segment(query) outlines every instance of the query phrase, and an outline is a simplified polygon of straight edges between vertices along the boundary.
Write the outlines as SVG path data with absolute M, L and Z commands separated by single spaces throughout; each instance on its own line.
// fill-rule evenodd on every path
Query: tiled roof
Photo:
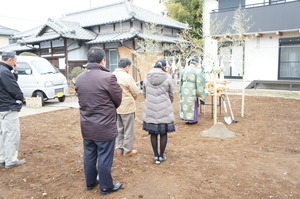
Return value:
M 19 32 L 19 31 L 5 27 L 0 25 L 0 35 L 4 36 L 8 36 L 13 35 Z
M 75 22 L 70 22 L 59 20 L 55 20 L 49 19 L 47 23 L 39 29 L 36 35 L 32 35 L 31 37 L 24 38 L 23 37 L 22 42 L 27 43 L 34 43 L 38 42 L 47 41 L 60 38 L 60 37 L 73 39 L 82 40 L 91 40 L 95 39 L 97 34 L 89 30 L 82 28 L 79 23 Z M 48 32 L 43 32 L 48 27 L 50 28 L 54 31 Z
M 117 41 L 130 39 L 137 35 L 129 31 L 127 32 L 117 32 L 106 34 L 102 34 L 98 35 L 96 39 L 91 41 L 87 42 L 87 44 L 95 44 L 106 43 L 113 42 Z
M 160 42 L 173 43 L 178 43 L 180 40 L 178 37 L 171 36 L 161 35 L 153 35 L 152 33 L 152 35 L 141 33 L 139 33 L 138 36 L 139 37 L 143 39 L 149 39 Z M 181 40 L 183 42 L 185 40 Z
M 124 40 L 127 40 L 136 37 L 144 39 L 149 39 L 161 42 L 174 43 L 178 42 L 179 39 L 176 37 L 161 35 L 157 35 L 151 34 L 153 35 L 145 34 L 144 34 L 132 28 L 130 31 L 122 32 L 117 32 L 105 34 L 99 34 L 96 39 L 85 43 L 90 44 L 97 44 L 113 42 Z
M 152 23 L 171 27 L 182 28 L 188 28 L 188 25 L 179 22 L 161 15 L 151 12 L 140 7 L 134 5 L 126 0 L 105 6 L 95 8 L 73 13 L 68 14 L 62 17 L 61 19 L 69 21 L 76 21 L 80 23 L 82 27 L 88 27 L 98 25 L 114 23 L 124 21 L 131 19 L 135 19 L 149 23 Z
M 19 43 L 16 43 L 3 47 L 0 48 L 0 52 L 9 51 L 13 51 L 11 50 L 18 51 L 25 51 L 32 50 L 32 48 L 26 47 L 28 46 L 17 44 Z
M 59 34 L 55 32 L 50 32 L 52 33 L 46 33 L 40 36 L 33 36 L 25 38 L 24 37 L 21 41 L 21 43 L 35 43 L 39 42 L 52 40 L 60 38 L 60 34 Z
M 40 25 L 40 26 L 30 29 L 26 31 L 21 32 L 14 34 L 13 38 L 14 37 L 16 39 L 18 39 L 34 35 L 38 34 L 36 33 L 39 32 L 44 25 Z
M 134 5 L 127 0 L 123 0 L 120 2 L 109 5 L 74 13 L 69 14 L 56 20 L 49 19 L 46 24 L 24 32 L 16 34 L 13 38 L 20 39 L 22 43 L 36 43 L 56 39 L 61 37 L 80 40 L 85 40 L 89 44 L 104 43 L 130 39 L 134 37 L 147 38 L 151 38 L 160 41 L 175 43 L 178 38 L 169 36 L 145 35 L 143 33 L 131 30 L 126 32 L 115 32 L 107 34 L 102 34 L 98 35 L 94 32 L 87 29 L 89 27 L 105 24 L 109 24 L 119 22 L 136 19 L 148 23 L 153 23 L 166 26 L 178 28 L 188 28 L 188 24 L 184 24 L 161 15 L 156 14 Z M 50 27 L 52 30 L 48 31 Z
M 76 21 L 80 23 L 82 27 L 88 27 L 103 24 L 108 24 L 125 20 L 127 20 L 131 19 L 131 17 L 128 13 L 125 6 L 124 7 L 124 3 L 116 3 L 118 4 L 107 5 L 107 6 L 90 9 L 79 12 L 69 14 L 65 14 L 67 15 L 61 18 L 61 19 L 69 21 Z
M 47 24 L 43 27 L 47 27 L 47 26 L 51 28 L 57 33 L 61 36 L 66 38 L 82 40 L 90 40 L 95 39 L 95 38 L 97 34 L 89 30 L 82 28 L 78 22 L 74 22 L 59 20 L 48 20 Z M 41 32 L 43 30 L 42 28 Z
M 134 5 L 131 6 L 133 6 L 133 10 L 135 14 L 134 17 L 135 18 L 141 21 L 143 21 L 147 23 L 152 23 L 160 25 L 168 26 L 173 27 L 186 29 L 188 28 L 188 24 L 185 24 L 175 20 L 169 18 L 155 13 L 149 11 Z

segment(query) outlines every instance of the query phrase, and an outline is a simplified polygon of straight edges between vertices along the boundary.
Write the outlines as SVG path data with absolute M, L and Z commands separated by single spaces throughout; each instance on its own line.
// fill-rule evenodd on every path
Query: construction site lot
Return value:
M 112 169 L 114 182 L 124 182 L 123 188 L 119 191 L 105 196 L 100 195 L 99 187 L 87 192 L 83 169 L 83 147 L 80 129 L 79 114 L 79 108 L 70 108 L 27 116 L 20 117 L 21 133 L 21 139 L 19 157 L 27 160 L 25 165 L 9 169 L 0 168 L 0 199 L 16 199 L 25 198 L 32 199 L 43 198 L 56 199 L 60 198 L 73 199 L 94 199 L 98 198 L 133 199 L 143 198 L 148 199 L 222 199 L 226 198 L 237 199 L 245 198 L 254 199 L 300 199 L 300 100 L 270 97 L 252 96 L 245 96 L 245 110 L 244 117 L 241 117 L 241 95 L 230 95 L 230 100 L 236 122 L 229 125 L 224 122 L 224 109 L 218 113 L 218 121 L 224 124 L 226 128 L 235 134 L 235 138 L 225 139 L 202 136 L 201 132 L 210 129 L 213 125 L 211 106 L 206 105 L 199 116 L 200 120 L 197 124 L 191 125 L 186 124 L 178 118 L 179 108 L 179 97 L 176 93 L 173 105 L 175 117 L 176 131 L 169 134 L 166 152 L 167 160 L 159 165 L 154 163 L 154 157 L 148 134 L 142 130 L 142 115 L 144 103 L 144 96 L 140 94 L 137 100 L 137 108 L 135 124 L 135 148 L 139 153 L 131 157 L 115 156 Z M 208 105 L 211 99 L 207 98 Z

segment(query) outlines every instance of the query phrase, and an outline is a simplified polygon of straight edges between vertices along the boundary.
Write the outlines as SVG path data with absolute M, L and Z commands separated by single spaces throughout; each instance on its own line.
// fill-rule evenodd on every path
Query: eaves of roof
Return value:
M 43 35 L 35 37 L 35 36 L 30 37 L 26 38 L 23 38 L 21 42 L 22 43 L 30 44 L 31 43 L 36 43 L 41 42 L 48 41 L 60 38 L 61 37 L 60 34 L 53 32 L 51 33 L 43 34 Z
M 23 51 L 35 49 L 36 48 L 31 48 L 24 45 L 21 45 L 17 43 L 16 43 L 3 47 L 0 48 L 0 52 L 9 51 Z
M 152 12 L 141 8 L 137 6 L 133 5 L 132 5 L 134 9 L 133 9 L 135 14 L 134 17 L 136 19 L 147 23 L 151 23 L 165 26 L 174 27 L 184 29 L 189 29 L 188 24 L 185 24 L 175 20 L 169 18 Z
M 118 32 L 103 34 L 99 34 L 96 39 L 85 43 L 88 44 L 101 44 L 105 43 L 118 42 L 125 41 L 131 39 L 135 37 L 143 39 L 149 39 L 154 40 L 159 42 L 172 43 L 177 43 L 181 41 L 183 41 L 176 37 L 163 35 L 157 35 L 151 34 L 153 35 L 145 34 L 144 34 L 133 29 L 130 30 L 125 32 Z
M 144 39 L 148 39 L 153 40 L 158 42 L 173 43 L 184 42 L 184 40 L 180 39 L 177 37 L 162 35 L 151 34 L 150 36 L 150 34 L 138 33 L 137 37 Z
M 19 32 L 21 32 L 14 29 L 8 28 L 0 25 L 0 35 L 3 36 L 10 36 L 15 34 Z
M 39 26 L 26 31 L 20 32 L 16 34 L 14 34 L 13 38 L 18 39 L 31 36 L 34 35 L 36 35 L 44 25 L 41 25 Z
M 47 41 L 60 38 L 67 38 L 71 39 L 88 41 L 96 38 L 97 34 L 89 30 L 83 29 L 85 28 L 80 27 L 80 24 L 76 22 L 70 22 L 55 20 L 50 20 L 43 26 L 42 26 L 36 34 L 29 37 L 22 38 L 22 42 L 27 43 L 35 43 Z M 52 31 L 50 32 L 42 32 L 48 28 L 52 29 Z
M 108 43 L 127 40 L 132 38 L 136 36 L 138 34 L 130 31 L 126 31 L 128 32 L 117 32 L 106 34 L 99 34 L 96 39 L 85 43 L 89 44 L 93 44 Z
M 62 37 L 65 38 L 81 40 L 92 40 L 96 38 L 97 34 L 92 31 L 82 28 L 78 22 L 74 22 L 58 20 L 48 20 L 47 24 L 45 24 L 43 28 L 37 33 L 37 36 L 41 36 L 42 34 L 46 34 L 48 33 L 43 33 L 44 30 L 49 27 L 51 29 Z

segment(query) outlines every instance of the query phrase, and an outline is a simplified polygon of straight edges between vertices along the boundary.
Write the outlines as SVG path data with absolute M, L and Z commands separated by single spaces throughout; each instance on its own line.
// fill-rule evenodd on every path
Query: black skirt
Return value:
M 173 132 L 175 131 L 175 127 L 174 123 L 162 124 L 156 124 L 143 122 L 143 127 L 142 129 L 146 131 L 150 134 L 163 134 Z

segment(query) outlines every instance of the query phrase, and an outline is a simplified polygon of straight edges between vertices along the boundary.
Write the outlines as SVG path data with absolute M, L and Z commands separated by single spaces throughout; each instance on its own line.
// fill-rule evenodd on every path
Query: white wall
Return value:
M 172 36 L 172 29 L 170 28 L 164 27 L 163 30 L 163 35 Z
M 9 36 L 0 36 L 0 47 L 8 46 L 9 44 Z
M 138 29 L 136 30 L 141 30 L 141 22 L 136 20 L 134 21 L 133 22 L 133 28 Z
M 87 58 L 88 46 L 80 46 L 82 47 L 78 48 L 78 43 L 71 40 L 67 40 L 69 41 L 67 42 L 69 47 L 68 48 L 69 53 L 68 54 L 68 60 L 71 61 L 82 60 L 86 60 Z M 70 47 L 69 45 L 72 43 L 72 44 Z M 71 50 L 71 49 L 75 49 L 76 50 Z
M 261 38 L 256 37 L 246 42 L 245 53 L 245 80 L 277 80 L 278 74 L 278 67 L 279 41 L 279 37 L 274 34 L 263 35 Z
M 246 80 L 278 80 L 279 56 L 279 39 L 284 38 L 299 37 L 299 33 L 283 33 L 283 37 L 275 34 L 264 34 L 262 38 L 258 38 L 256 37 L 250 40 L 246 43 L 245 54 L 245 76 Z
M 93 28 L 92 26 L 92 31 L 97 32 L 95 33 L 99 33 L 99 26 L 94 26 Z
M 282 38 L 300 37 L 298 31 L 288 33 L 284 32 L 282 36 L 277 35 L 274 31 L 274 33 L 263 34 L 262 38 L 253 36 L 253 38 L 246 40 L 245 49 L 245 77 L 246 81 L 261 80 L 278 80 L 279 58 L 279 39 Z M 209 25 L 210 19 L 210 10 L 218 8 L 217 0 L 206 0 L 204 10 L 205 15 L 204 20 L 204 34 L 205 38 L 204 49 L 204 58 L 207 59 L 204 63 L 205 65 L 205 70 L 209 71 L 212 65 L 211 62 L 215 58 L 217 54 L 216 47 L 216 43 L 209 37 L 210 35 Z M 263 3 L 265 0 L 247 0 L 246 4 Z
M 107 25 L 101 25 L 100 28 L 100 32 L 101 34 L 106 33 L 114 32 L 113 31 L 113 24 L 109 24 Z
M 211 70 L 213 66 L 213 62 L 216 58 L 217 52 L 217 42 L 213 40 L 209 37 L 210 35 L 210 12 L 214 9 L 218 9 L 218 1 L 216 0 L 205 0 L 204 3 L 204 9 L 203 7 L 204 13 L 203 25 L 204 35 L 204 58 L 203 62 L 205 69 L 205 71 L 209 71 Z
M 175 29 L 173 29 L 173 36 L 178 36 L 179 30 Z
M 204 37 L 206 37 L 210 35 L 210 12 L 215 9 L 218 9 L 218 1 L 216 0 L 205 0 L 204 2 L 204 6 L 203 10 L 204 14 L 203 24 Z

